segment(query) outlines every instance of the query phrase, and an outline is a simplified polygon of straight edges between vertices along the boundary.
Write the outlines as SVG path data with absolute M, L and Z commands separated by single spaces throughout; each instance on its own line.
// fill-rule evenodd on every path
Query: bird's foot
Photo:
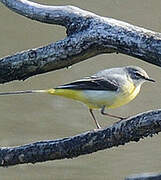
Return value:
M 120 117 L 120 120 L 114 123 L 115 124 L 120 123 L 120 122 L 129 118 L 129 116 L 127 117 Z
M 96 128 L 98 129 L 93 129 L 94 132 L 96 132 L 100 130 L 102 128 Z

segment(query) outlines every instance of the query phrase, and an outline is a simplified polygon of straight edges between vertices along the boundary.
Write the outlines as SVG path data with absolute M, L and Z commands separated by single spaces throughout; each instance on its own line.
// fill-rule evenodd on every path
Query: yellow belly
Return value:
M 103 108 L 101 107 L 105 106 L 109 109 L 110 108 L 116 108 L 128 103 L 136 97 L 140 90 L 140 86 L 136 88 L 133 84 L 130 83 L 124 87 L 123 91 L 118 92 L 110 91 L 103 91 L 85 90 L 80 90 L 62 89 L 52 89 L 48 90 L 48 93 L 51 94 L 61 96 L 72 99 L 82 102 L 88 106 L 89 108 L 94 109 Z
M 122 89 L 122 93 L 121 91 L 120 94 L 114 103 L 109 107 L 107 108 L 116 108 L 126 104 L 133 100 L 138 94 L 140 90 L 140 85 L 136 87 L 133 83 L 129 82 L 127 83 L 126 84 Z
M 121 96 L 118 96 L 118 97 L 112 105 L 107 108 L 116 108 L 126 104 L 133 100 L 138 94 L 140 90 L 140 87 L 136 87 L 138 88 L 134 88 L 133 91 L 129 92 L 131 93 L 127 92 L 122 94 L 119 95 Z

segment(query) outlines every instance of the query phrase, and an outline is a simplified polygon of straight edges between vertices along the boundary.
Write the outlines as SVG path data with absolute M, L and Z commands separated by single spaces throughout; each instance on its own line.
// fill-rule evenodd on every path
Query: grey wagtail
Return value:
M 70 83 L 69 84 L 61 85 L 55 88 L 44 90 L 29 90 L 25 91 L 5 92 L 0 92 L 0 95 L 24 94 L 31 93 L 48 93 L 48 94 L 61 96 L 79 101 L 80 101 L 86 104 L 93 119 L 97 127 L 97 128 L 101 128 L 93 113 L 93 109 L 101 109 L 101 114 L 120 119 L 120 120 L 124 119 L 124 118 L 106 113 L 105 108 L 109 109 L 112 108 L 116 108 L 123 105 L 128 103 L 136 97 L 140 90 L 141 85 L 146 81 L 156 82 L 152 79 L 150 79 L 146 72 L 142 68 L 134 66 L 128 66 L 124 67 L 114 68 L 103 70 L 89 77 L 84 78 Z

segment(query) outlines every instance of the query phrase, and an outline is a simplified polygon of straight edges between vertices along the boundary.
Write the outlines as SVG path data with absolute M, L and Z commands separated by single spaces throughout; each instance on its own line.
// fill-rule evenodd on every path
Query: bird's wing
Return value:
M 91 78 L 87 78 L 72 82 L 72 83 L 67 84 L 58 86 L 56 89 L 64 89 L 81 90 L 99 90 L 112 91 L 116 91 L 118 90 L 118 86 L 113 82 L 112 81 L 101 78 L 95 78 L 89 77 Z

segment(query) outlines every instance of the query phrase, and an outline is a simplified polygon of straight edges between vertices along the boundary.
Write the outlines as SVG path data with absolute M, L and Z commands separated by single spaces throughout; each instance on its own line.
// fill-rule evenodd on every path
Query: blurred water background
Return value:
M 0 146 L 16 146 L 41 140 L 54 139 L 75 135 L 89 130 L 95 128 L 86 107 L 80 103 L 60 97 L 52 97 L 48 95 L 27 95 L 23 96 L 16 96 L 0 97 Z M 131 174 L 146 172 L 161 172 L 160 152 L 161 142 L 161 134 L 152 138 L 147 138 L 137 143 L 130 143 L 126 145 L 83 156 L 70 160 L 63 160 L 34 164 L 22 165 L 6 168 L 0 168 L 0 179 L 7 180 L 14 179 L 33 180 L 53 180 L 79 180 L 86 179 L 91 180 L 96 179 L 103 180 L 107 179 L 112 180 L 120 180 Z M 68 69 L 64 69 L 48 73 L 30 78 L 25 81 L 16 81 L 0 85 L 0 91 L 26 90 L 31 89 L 40 89 L 56 87 L 57 85 L 69 82 L 92 74 L 103 69 L 120 66 L 131 65 L 135 65 L 143 67 L 153 79 L 157 80 L 157 84 L 146 83 L 142 88 L 140 95 L 132 102 L 116 110 L 110 110 L 110 113 L 125 116 L 133 115 L 148 110 L 160 108 L 161 104 L 160 94 L 161 96 L 161 69 L 156 66 L 143 62 L 138 59 L 119 54 L 106 54 L 95 57 L 77 64 Z M 0 58 L 24 50 L 37 47 L 65 38 L 65 28 L 58 26 L 45 24 L 30 20 L 14 13 L 9 10 L 0 3 Z M 73 5 L 93 12 L 100 15 L 110 17 L 152 30 L 157 31 L 161 31 L 161 22 L 160 24 L 161 15 L 160 11 L 161 7 L 161 0 L 141 0 L 130 1 L 108 0 L 105 1 L 91 0 L 82 1 L 78 0 L 37 0 L 37 2 L 53 5 Z M 103 117 L 97 112 L 95 113 L 103 127 L 111 124 L 116 120 L 105 117 Z

